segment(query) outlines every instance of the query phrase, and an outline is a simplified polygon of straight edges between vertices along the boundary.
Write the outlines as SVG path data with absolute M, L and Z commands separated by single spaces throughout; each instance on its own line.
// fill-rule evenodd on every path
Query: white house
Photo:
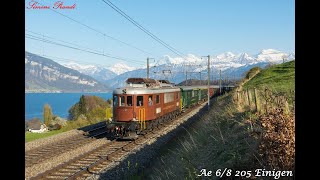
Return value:
M 43 124 L 41 125 L 39 130 L 35 130 L 29 129 L 30 132 L 37 133 L 42 133 L 46 131 L 48 131 L 48 129 L 45 124 Z

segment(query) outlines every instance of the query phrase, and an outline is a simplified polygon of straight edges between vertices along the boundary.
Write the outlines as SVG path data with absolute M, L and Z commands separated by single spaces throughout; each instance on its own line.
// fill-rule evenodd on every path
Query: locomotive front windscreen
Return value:
M 143 106 L 143 96 L 137 96 L 137 106 Z
M 113 99 L 113 106 L 116 107 L 118 106 L 118 96 L 114 96 Z
M 120 96 L 120 97 L 119 101 L 120 99 L 119 105 L 121 106 L 125 106 L 125 97 L 124 96 Z
M 127 96 L 127 104 L 128 106 L 132 106 L 132 96 Z

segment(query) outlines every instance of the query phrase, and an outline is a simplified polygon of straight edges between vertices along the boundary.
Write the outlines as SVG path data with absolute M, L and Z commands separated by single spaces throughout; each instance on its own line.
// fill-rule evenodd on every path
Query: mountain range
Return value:
M 268 65 L 273 64 L 277 64 L 295 59 L 295 53 L 286 53 L 272 49 L 266 49 L 252 56 L 247 53 L 243 53 L 235 54 L 231 52 L 228 52 L 217 55 L 210 55 L 210 78 L 214 80 L 219 79 L 221 69 L 221 75 L 223 79 L 238 79 L 243 77 L 247 71 L 256 66 L 263 68 Z M 208 60 L 192 54 L 188 54 L 186 58 L 165 56 L 157 62 L 150 64 L 150 78 L 159 79 L 166 79 L 177 84 L 185 80 L 187 71 L 187 79 L 200 79 L 200 75 L 202 80 L 207 79 Z M 146 77 L 146 68 L 142 68 L 126 72 L 108 80 L 104 83 L 106 83 L 113 87 L 120 87 L 124 85 L 126 79 L 130 77 Z
M 110 89 L 104 84 L 87 75 L 81 73 L 73 69 L 65 67 L 50 59 L 42 57 L 38 55 L 27 52 L 25 52 L 25 91 L 28 92 L 93 92 L 110 91 Z
M 243 77 L 247 71 L 256 66 L 263 68 L 268 65 L 273 64 L 277 64 L 295 59 L 295 53 L 286 53 L 272 49 L 266 49 L 253 56 L 246 53 L 235 54 L 231 52 L 228 52 L 217 55 L 210 55 L 210 78 L 214 80 L 219 78 L 221 69 L 221 75 L 223 79 L 238 79 Z M 207 58 L 202 58 L 189 53 L 186 58 L 165 56 L 157 62 L 150 64 L 150 78 L 159 79 L 166 79 L 177 84 L 187 79 L 200 79 L 200 75 L 202 80 L 207 79 Z M 106 81 L 106 83 L 113 87 L 120 87 L 124 85 L 127 78 L 132 77 L 146 77 L 146 68 L 141 68 L 132 71 L 128 71 Z
M 235 54 L 231 52 L 227 52 L 217 55 L 210 55 L 210 79 L 218 79 L 220 70 L 221 70 L 222 78 L 236 78 L 238 79 L 244 76 L 245 72 L 256 66 L 263 68 L 270 64 L 277 64 L 295 59 L 295 53 L 286 53 L 272 49 L 266 49 L 261 51 L 257 54 L 252 56 L 247 53 L 243 53 Z M 179 57 L 171 57 L 167 55 L 155 62 L 150 64 L 150 78 L 159 79 L 166 79 L 176 84 L 188 79 L 200 79 L 204 80 L 207 79 L 207 58 L 197 56 L 189 53 L 185 58 Z M 130 77 L 146 77 L 147 72 L 146 67 L 131 67 L 121 62 L 116 64 L 111 67 L 107 68 L 95 65 L 84 65 L 73 62 L 68 62 L 61 65 L 69 69 L 75 70 L 84 76 L 93 78 L 99 87 L 102 83 L 104 86 L 108 85 L 108 87 L 113 89 L 124 85 L 126 79 Z

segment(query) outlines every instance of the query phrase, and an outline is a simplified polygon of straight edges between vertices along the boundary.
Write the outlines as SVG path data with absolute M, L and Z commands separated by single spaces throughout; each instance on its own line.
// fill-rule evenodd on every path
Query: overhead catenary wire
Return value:
M 25 30 L 25 31 L 38 35 L 44 38 L 44 37 L 49 38 L 53 40 L 59 41 L 70 45 L 76 46 L 82 48 L 88 49 L 94 51 L 96 51 L 92 49 L 85 46 L 80 45 L 73 43 L 62 40 L 56 38 L 50 37 L 50 36 L 39 33 L 26 29 Z
M 182 53 L 166 43 L 156 36 L 133 19 L 124 12 L 111 2 L 108 0 L 107 1 L 109 2 L 107 2 L 104 0 L 102 0 L 102 1 L 113 9 L 133 24 L 144 32 L 152 38 L 161 44 L 172 52 L 174 53 L 186 61 L 181 64 L 185 65 L 187 65 L 186 64 L 188 60 L 186 58 L 187 56 Z
M 132 23 L 151 37 L 165 47 L 177 55 L 186 60 L 185 55 L 179 51 L 163 41 L 159 38 L 146 29 L 130 17 L 117 7 L 108 0 L 110 7 L 111 7 Z M 108 37 L 112 39 L 120 42 L 147 54 L 151 55 L 151 53 L 136 47 L 104 33 L 88 25 L 57 11 L 53 9 L 49 9 L 56 13 L 70 20 L 87 28 L 105 37 Z M 100 53 L 92 49 L 88 50 L 90 48 L 84 48 L 85 52 L 112 58 L 116 59 L 120 59 L 126 61 L 132 61 L 125 58 L 121 58 L 109 55 L 104 55 L 104 52 Z M 39 38 L 36 40 L 57 45 L 62 43 L 50 42 Z M 62 46 L 78 50 L 84 50 L 81 48 L 75 48 L 72 46 L 69 47 L 65 45 L 62 45 Z M 80 47 L 84 47 L 83 46 L 79 46 L 74 44 L 75 43 L 71 43 L 72 45 Z M 37 39 L 35 38 L 27 37 L 30 39 L 35 40 Z M 62 42 L 67 43 L 68 42 L 58 40 Z M 108 4 L 105 0 L 104 3 Z M 38 4 L 42 5 L 41 3 Z M 186 63 L 185 61 L 183 64 Z M 134 60 L 133 60 L 133 61 L 137 62 Z
M 95 63 L 84 61 L 75 60 L 71 58 L 64 58 L 55 56 L 47 55 L 43 55 L 44 57 L 56 59 L 58 61 L 67 62 L 71 63 L 69 62 L 76 62 L 81 63 L 85 65 L 95 65 L 101 67 L 107 68 L 108 67 L 112 67 L 109 65 L 105 65 L 97 63 Z
M 184 59 L 186 59 L 183 54 L 168 44 L 166 43 L 162 40 L 153 34 L 148 30 L 142 26 L 129 16 L 120 9 L 118 7 L 108 0 L 107 1 L 103 0 L 102 1 L 113 9 L 126 19 L 132 23 L 134 25 L 144 32 L 159 43 L 168 49 L 175 54 L 183 58 Z
M 101 53 L 97 51 L 87 50 L 89 49 L 84 49 L 68 45 L 67 45 L 50 40 L 40 37 L 35 36 L 30 34 L 26 34 L 26 38 L 38 41 L 47 43 L 72 49 L 93 54 L 102 56 L 111 58 L 125 61 L 130 62 L 134 62 L 140 64 L 139 62 L 141 62 L 141 64 L 146 64 L 142 61 L 134 60 L 121 57 L 113 56 L 109 54 Z
M 113 37 L 90 26 L 77 20 L 66 15 L 62 13 L 51 8 L 48 10 L 50 10 L 70 20 L 87 28 L 97 33 L 114 40 L 126 45 L 139 51 L 142 52 L 147 55 L 148 53 L 148 55 L 152 55 L 153 54 L 142 49 L 130 44 L 118 39 L 118 38 Z M 38 2 L 38 4 L 42 5 L 44 4 L 42 4 Z

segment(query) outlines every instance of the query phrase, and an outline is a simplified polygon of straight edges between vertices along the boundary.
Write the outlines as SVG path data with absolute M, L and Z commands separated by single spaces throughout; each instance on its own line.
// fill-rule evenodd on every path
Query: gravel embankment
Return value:
M 60 141 L 73 136 L 78 135 L 83 133 L 83 131 L 79 130 L 69 130 L 71 131 L 64 132 L 56 135 L 50 136 L 46 138 L 39 139 L 29 142 L 25 143 L 25 152 L 29 151 L 35 148 L 42 146 L 46 146 L 46 145 Z
M 167 127 L 160 133 L 158 137 L 150 139 L 147 142 L 133 150 L 127 155 L 123 159 L 121 162 L 113 162 L 98 174 L 91 176 L 90 179 L 128 179 L 133 175 L 137 174 L 137 172 L 143 171 L 143 169 L 148 167 L 150 162 L 157 154 L 160 148 L 162 147 L 169 141 L 183 131 L 186 131 L 186 127 L 199 118 L 199 111 L 203 113 L 208 110 L 204 106 L 207 104 L 202 104 L 202 105 L 183 117 L 181 117 L 176 121 L 174 125 Z
M 124 156 L 120 162 L 117 161 L 110 164 L 99 174 L 91 176 L 90 179 L 125 179 L 135 174 L 139 171 L 147 167 L 151 159 L 156 156 L 160 148 L 173 138 L 178 135 L 179 132 L 187 130 L 184 128 L 200 117 L 198 111 L 207 111 L 203 108 L 206 104 L 204 103 L 197 108 L 191 112 L 181 117 L 172 125 L 163 129 L 159 135 L 159 136 L 148 140 L 148 141 L 132 150 L 131 152 Z M 104 139 L 100 139 L 91 143 L 60 155 L 42 162 L 31 167 L 25 169 L 25 176 L 27 180 L 27 178 L 35 176 L 71 159 L 109 142 L 108 140 Z M 78 130 L 75 132 L 69 132 L 70 134 L 66 137 L 63 135 L 52 138 L 51 142 L 58 141 L 71 136 L 82 132 Z M 32 145 L 38 147 L 49 143 L 45 142 L 49 140 L 44 140 L 37 142 Z
M 50 159 L 48 159 L 38 164 L 36 164 L 32 166 L 25 169 L 25 178 L 27 179 L 31 177 L 33 177 L 48 170 L 53 168 L 59 165 L 85 153 L 88 152 L 93 149 L 101 146 L 110 142 L 109 140 L 105 139 L 98 139 L 96 140 L 83 146 L 81 146 L 75 149 L 64 153 L 54 157 Z

